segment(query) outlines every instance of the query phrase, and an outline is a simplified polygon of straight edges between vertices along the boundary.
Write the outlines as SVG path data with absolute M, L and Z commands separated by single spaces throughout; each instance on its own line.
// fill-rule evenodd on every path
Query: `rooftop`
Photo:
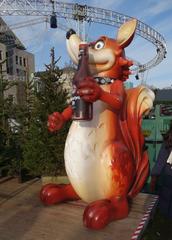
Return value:
M 13 46 L 19 49 L 25 50 L 26 49 L 25 47 L 13 32 L 1 17 L 0 18 L 0 42 L 4 44 L 8 47 L 9 46 Z

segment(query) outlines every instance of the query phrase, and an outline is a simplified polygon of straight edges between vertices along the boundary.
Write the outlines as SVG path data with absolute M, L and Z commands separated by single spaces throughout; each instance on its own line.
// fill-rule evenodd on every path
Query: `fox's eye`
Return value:
M 97 50 L 102 49 L 104 46 L 104 42 L 101 40 L 99 40 L 95 45 L 94 49 L 95 48 Z

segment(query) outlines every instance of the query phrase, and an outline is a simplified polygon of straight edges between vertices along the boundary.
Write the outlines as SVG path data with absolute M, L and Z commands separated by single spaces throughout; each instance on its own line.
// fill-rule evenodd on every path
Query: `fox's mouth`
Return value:
M 105 61 L 101 63 L 90 63 L 89 61 L 89 66 L 91 67 L 96 65 L 97 67 L 101 67 L 109 63 L 107 62 L 109 61 Z

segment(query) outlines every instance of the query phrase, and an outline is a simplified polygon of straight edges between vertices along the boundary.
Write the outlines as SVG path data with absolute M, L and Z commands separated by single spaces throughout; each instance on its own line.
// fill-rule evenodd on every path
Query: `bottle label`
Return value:
M 72 97 L 72 108 L 75 109 L 77 104 L 77 101 L 81 99 L 81 97 L 80 96 L 76 96 L 76 95 Z
M 80 100 L 80 95 L 79 97 L 76 93 L 77 89 L 76 85 L 73 85 L 72 95 L 72 99 L 70 100 L 72 100 L 71 105 L 72 103 L 72 108 L 75 109 L 76 109 L 77 101 Z
M 74 96 L 73 99 L 74 99 L 73 102 L 72 106 L 73 110 L 73 117 L 71 117 L 75 120 L 91 120 L 92 118 L 92 103 L 85 102 L 82 98 L 78 96 Z

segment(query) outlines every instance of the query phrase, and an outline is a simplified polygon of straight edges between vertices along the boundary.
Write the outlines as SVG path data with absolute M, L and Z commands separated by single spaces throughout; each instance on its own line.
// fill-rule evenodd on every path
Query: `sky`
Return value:
M 140 75 L 140 79 L 136 80 L 134 75 L 130 76 L 129 81 L 133 82 L 134 86 L 138 85 L 142 82 L 155 87 L 160 88 L 172 87 L 172 13 L 172 0 L 146 0 L 142 1 L 134 0 L 86 0 L 74 1 L 66 0 L 61 2 L 85 4 L 90 6 L 103 8 L 115 11 L 135 18 L 147 24 L 159 32 L 165 38 L 167 46 L 167 56 L 159 65 L 145 72 L 143 76 Z M 25 46 L 27 50 L 35 55 L 35 61 L 36 71 L 45 69 L 45 64 L 50 63 L 50 48 L 55 47 L 56 58 L 60 57 L 59 66 L 62 67 L 69 63 L 70 59 L 67 53 L 65 39 L 66 32 L 60 29 L 51 29 L 48 24 L 42 23 L 35 25 L 13 30 L 17 36 Z M 126 55 L 130 58 L 142 63 L 146 63 L 154 57 L 156 53 L 156 49 L 154 45 L 136 35 L 132 43 L 126 49 Z M 97 39 L 100 35 L 106 35 L 113 38 L 116 36 L 118 28 L 92 23 L 86 25 L 86 32 L 88 39 L 92 41 Z M 37 18 L 33 16 L 26 17 L 14 16 L 7 16 L 2 18 L 9 24 L 13 26 L 16 22 L 21 22 Z M 76 30 L 76 25 L 74 21 L 64 20 L 61 23 L 73 28 Z

